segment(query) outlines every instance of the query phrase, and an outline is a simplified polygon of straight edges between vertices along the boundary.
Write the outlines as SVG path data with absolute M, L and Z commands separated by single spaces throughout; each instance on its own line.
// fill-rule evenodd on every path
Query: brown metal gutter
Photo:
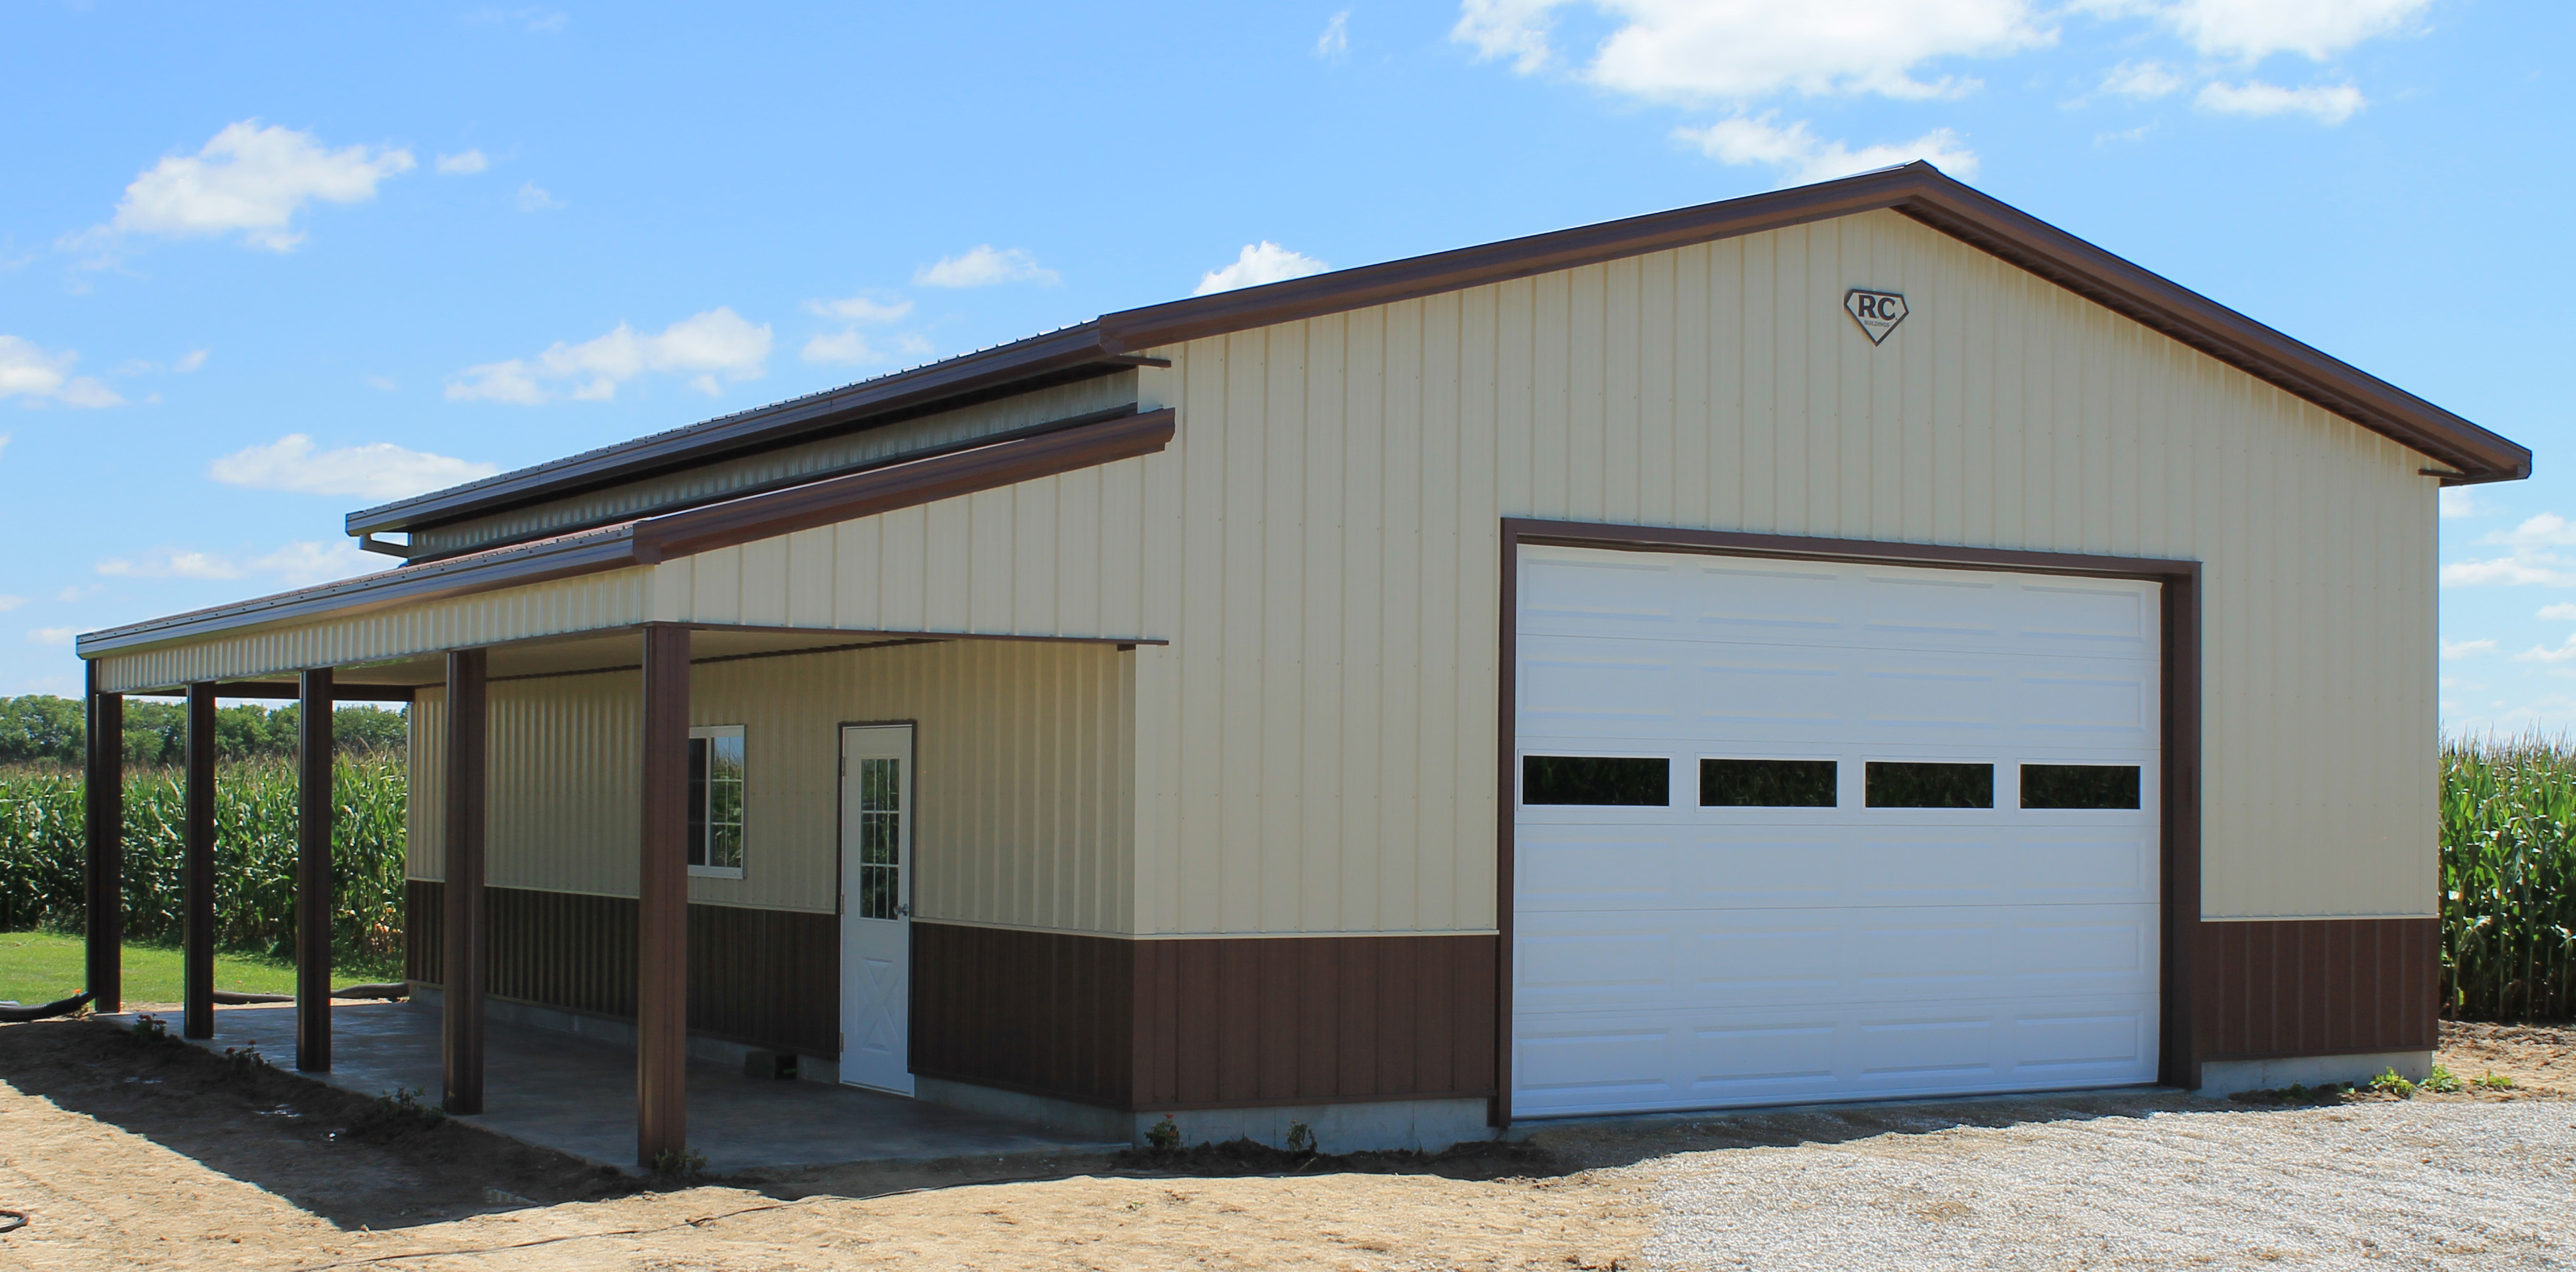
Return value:
M 108 629 L 78 637 L 77 652 L 83 658 L 325 615 L 344 616 L 407 604 L 633 567 L 1159 452 L 1173 438 L 1176 412 L 1166 409 L 900 463 L 679 512 L 388 571 L 249 601 Z
M 834 433 L 895 422 L 919 414 L 1125 370 L 1151 361 L 1101 347 L 1097 324 L 1087 324 L 837 389 L 602 448 L 459 486 L 351 513 L 344 522 L 350 536 L 429 527 Z

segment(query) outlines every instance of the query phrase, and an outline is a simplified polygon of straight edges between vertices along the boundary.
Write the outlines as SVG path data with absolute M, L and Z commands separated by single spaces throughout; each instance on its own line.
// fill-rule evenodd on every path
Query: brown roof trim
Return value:
M 349 534 L 428 527 L 839 431 L 848 431 L 1056 383 L 1152 364 L 1145 351 L 1180 342 L 1876 210 L 1895 210 L 2450 466 L 2444 484 L 2474 484 L 2529 476 L 2528 449 L 1917 162 L 1833 181 L 1113 313 L 1081 325 L 839 389 L 609 447 L 349 515 Z
M 236 629 L 329 615 L 345 616 L 394 606 L 638 566 L 1159 452 L 1174 436 L 1176 412 L 1165 409 L 872 469 L 657 517 L 397 569 L 305 589 L 104 630 L 78 637 L 77 652 L 83 658 L 196 638 Z
M 1834 181 L 1105 315 L 1097 322 L 1108 348 L 1139 351 L 1174 343 L 1881 209 L 1897 211 L 2457 469 L 2446 485 L 2527 478 L 2531 461 L 2529 450 L 2199 294 L 1916 162 Z
M 899 373 L 641 438 L 348 514 L 344 524 L 349 535 L 428 527 L 825 435 L 887 424 L 927 412 L 1125 370 L 1151 361 L 1101 347 L 1096 323 L 1086 324 Z

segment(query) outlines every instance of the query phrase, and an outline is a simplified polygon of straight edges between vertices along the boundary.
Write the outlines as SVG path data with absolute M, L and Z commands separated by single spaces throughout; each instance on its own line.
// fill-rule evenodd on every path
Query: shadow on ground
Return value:
M 461 1124 L 381 1114 L 376 1102 L 246 1058 L 229 1059 L 172 1039 L 145 1038 L 101 1023 L 75 1019 L 0 1026 L 0 1078 L 20 1091 L 136 1135 L 221 1173 L 265 1189 L 343 1228 L 409 1226 L 516 1206 L 485 1201 L 490 1188 L 542 1205 L 632 1192 L 637 1182 L 559 1153 L 537 1149 Z

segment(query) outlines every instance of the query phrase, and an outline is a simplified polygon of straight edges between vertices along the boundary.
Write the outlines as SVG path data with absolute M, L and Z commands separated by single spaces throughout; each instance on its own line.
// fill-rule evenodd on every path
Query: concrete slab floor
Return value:
M 687 1071 L 688 1142 L 716 1175 L 766 1168 L 933 1160 L 1026 1153 L 1115 1151 L 1126 1146 L 1058 1134 L 1037 1126 L 847 1086 L 745 1077 L 737 1070 L 693 1059 Z M 521 1141 L 629 1171 L 636 1169 L 634 1053 L 624 1048 L 544 1030 L 487 1021 L 485 1113 L 458 1119 Z M 439 1009 L 407 1003 L 370 1003 L 333 1007 L 333 1070 L 305 1075 L 365 1096 L 417 1088 L 424 1103 L 436 1104 L 441 1088 Z M 191 1040 L 215 1052 L 249 1046 L 280 1069 L 294 1066 L 295 1008 L 286 1004 L 218 1008 L 214 1039 Z M 179 1013 L 156 1013 L 177 1034 Z M 101 1018 L 130 1024 L 132 1014 Z

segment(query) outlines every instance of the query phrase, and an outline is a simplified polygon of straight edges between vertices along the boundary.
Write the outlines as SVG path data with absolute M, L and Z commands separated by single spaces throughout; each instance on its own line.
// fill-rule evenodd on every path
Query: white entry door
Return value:
M 843 1043 L 839 1074 L 845 1083 L 907 1095 L 915 1093 L 908 1061 L 908 986 L 913 857 L 913 727 L 908 725 L 846 727 L 842 732 L 841 824 Z
M 1519 562 L 1513 1113 L 1525 1117 L 2146 1083 L 2156 1078 L 2159 984 L 2159 595 L 2151 581 L 1531 546 Z

